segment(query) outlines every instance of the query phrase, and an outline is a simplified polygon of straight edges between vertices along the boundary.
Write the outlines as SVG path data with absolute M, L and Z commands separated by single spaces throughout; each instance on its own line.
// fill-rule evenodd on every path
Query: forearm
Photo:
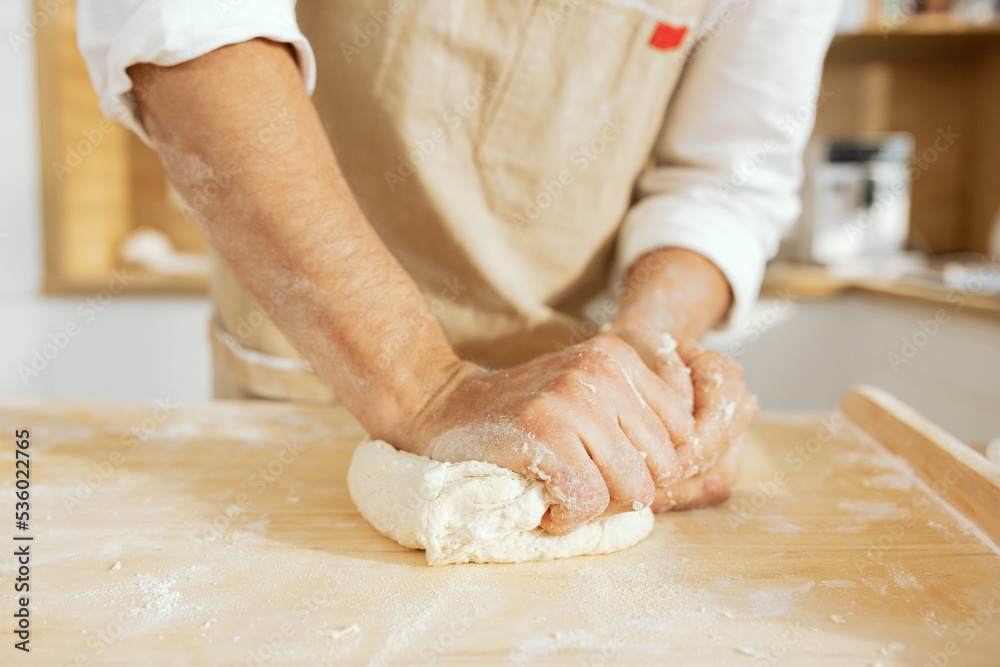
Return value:
M 629 270 L 621 303 L 614 324 L 616 329 L 631 327 L 649 328 L 695 339 L 699 339 L 721 320 L 730 307 L 732 297 L 729 285 L 724 275 L 713 263 L 700 254 L 681 248 L 661 248 L 640 257 Z
M 223 48 L 176 67 L 134 66 L 129 72 L 134 81 L 156 80 L 139 102 L 142 116 L 170 178 L 189 204 L 209 240 L 260 304 L 268 304 L 272 319 L 371 434 L 407 447 L 407 423 L 460 364 L 416 286 L 383 244 L 350 194 L 316 113 L 302 85 L 293 56 L 285 46 L 257 40 Z

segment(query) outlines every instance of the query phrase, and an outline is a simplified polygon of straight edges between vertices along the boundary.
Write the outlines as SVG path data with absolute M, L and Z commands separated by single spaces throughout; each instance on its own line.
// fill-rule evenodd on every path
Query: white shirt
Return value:
M 654 153 L 657 166 L 640 177 L 636 187 L 641 198 L 628 213 L 619 232 L 615 278 L 644 253 L 663 246 L 685 247 L 708 257 L 725 273 L 735 296 L 728 326 L 737 327 L 756 301 L 766 261 L 774 255 L 781 238 L 798 217 L 802 151 L 812 129 L 823 58 L 834 30 L 840 2 L 816 3 L 799 0 L 712 0 L 709 16 L 694 32 L 699 43 L 673 96 Z M 78 0 L 78 40 L 105 115 L 118 120 L 149 141 L 136 115 L 126 68 L 141 61 L 169 66 L 193 59 L 222 46 L 262 37 L 294 46 L 306 89 L 312 93 L 317 65 L 310 45 L 297 26 L 294 0 Z M 626 0 L 640 6 L 642 0 Z

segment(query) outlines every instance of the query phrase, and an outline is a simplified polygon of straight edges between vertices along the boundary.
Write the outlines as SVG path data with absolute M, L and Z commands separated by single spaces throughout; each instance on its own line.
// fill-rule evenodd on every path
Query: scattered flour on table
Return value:
M 328 630 L 322 630 L 313 632 L 313 635 L 322 637 L 326 637 L 334 639 L 340 639 L 349 635 L 357 633 L 361 631 L 357 624 L 353 624 L 346 627 Z
M 788 521 L 786 517 L 778 516 L 766 516 L 761 519 L 759 523 L 759 528 L 765 532 L 775 534 L 793 534 L 801 532 L 804 528 Z
M 912 573 L 907 569 L 900 567 L 894 567 L 892 570 L 893 581 L 901 588 L 905 590 L 914 590 L 918 591 L 923 590 L 923 587 Z
M 866 501 L 860 500 L 847 500 L 839 502 L 837 507 L 852 512 L 860 521 L 874 521 L 900 514 L 906 512 L 898 507 L 896 503 L 892 502 Z

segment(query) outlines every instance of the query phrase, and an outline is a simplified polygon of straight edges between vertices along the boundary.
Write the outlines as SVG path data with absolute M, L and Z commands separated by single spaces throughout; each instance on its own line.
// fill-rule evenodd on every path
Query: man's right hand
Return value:
M 411 441 L 396 445 L 441 461 L 481 460 L 491 462 L 544 482 L 556 502 L 543 519 L 542 527 L 552 534 L 566 534 L 599 515 L 638 510 L 653 503 L 656 489 L 682 477 L 674 446 L 693 436 L 695 423 L 686 402 L 651 371 L 630 346 L 614 336 L 598 336 L 583 343 L 503 371 L 486 371 L 472 364 L 463 364 L 422 409 L 414 421 Z

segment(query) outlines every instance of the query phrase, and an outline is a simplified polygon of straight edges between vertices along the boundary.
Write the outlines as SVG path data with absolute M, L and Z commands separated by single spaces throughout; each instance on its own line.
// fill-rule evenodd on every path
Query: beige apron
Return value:
M 630 204 L 633 184 L 646 164 L 698 25 L 705 20 L 706 0 L 467 0 L 298 0 L 298 23 L 316 51 L 319 77 L 314 99 L 350 188 L 378 234 L 417 283 L 460 356 L 494 367 L 512 365 L 580 339 L 584 306 L 605 287 L 618 228 Z M 331 401 L 333 395 L 220 261 L 213 280 L 214 314 L 212 328 L 215 391 L 218 398 L 253 397 L 299 401 Z

